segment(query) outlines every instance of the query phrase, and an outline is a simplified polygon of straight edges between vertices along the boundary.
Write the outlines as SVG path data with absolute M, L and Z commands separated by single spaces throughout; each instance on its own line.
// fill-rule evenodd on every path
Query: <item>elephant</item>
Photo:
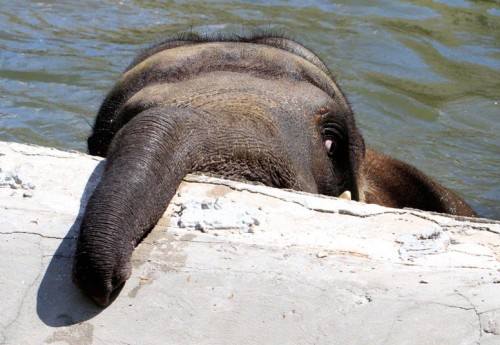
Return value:
M 224 178 L 259 182 L 267 186 L 283 188 L 335 197 L 342 196 L 357 201 L 399 208 L 411 208 L 472 217 L 477 215 L 463 200 L 410 165 L 383 155 L 366 146 L 349 102 L 325 64 L 309 49 L 293 40 L 274 34 L 256 34 L 245 36 L 201 37 L 190 35 L 166 39 L 142 51 L 125 70 L 104 100 L 98 112 L 88 144 L 89 154 L 107 157 L 102 178 L 90 197 L 86 206 L 77 240 L 72 272 L 72 281 L 101 307 L 109 306 L 111 293 L 121 287 L 131 274 L 131 257 L 134 249 L 160 219 L 185 175 L 194 172 L 213 174 Z

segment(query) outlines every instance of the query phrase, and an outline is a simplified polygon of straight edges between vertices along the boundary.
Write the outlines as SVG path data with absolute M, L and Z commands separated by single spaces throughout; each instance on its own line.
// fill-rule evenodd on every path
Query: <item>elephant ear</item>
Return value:
M 359 183 L 360 200 L 369 203 L 375 203 L 390 207 L 401 208 L 414 208 L 418 209 L 462 216 L 474 217 L 478 215 L 460 198 L 452 192 L 437 183 L 416 168 L 410 165 L 383 155 L 367 148 L 362 165 Z
M 364 139 L 357 127 L 356 124 L 354 115 L 347 101 L 344 96 L 345 103 L 342 110 L 337 113 L 336 116 L 342 125 L 342 127 L 346 129 L 344 133 L 345 137 L 345 142 L 335 160 L 335 165 L 341 166 L 341 170 L 347 173 L 344 177 L 346 183 L 346 187 L 338 192 L 348 191 L 350 195 L 346 198 L 358 201 L 363 201 L 360 186 L 362 168 L 366 149 Z M 340 196 L 344 198 L 344 193 Z
M 348 189 L 352 194 L 352 199 L 355 200 L 360 201 L 361 195 L 359 182 L 360 178 L 363 159 L 366 149 L 365 145 L 364 140 L 361 134 L 357 129 L 353 120 L 352 123 L 349 123 L 350 131 L 348 146 L 349 146 L 348 153 L 349 160 L 348 171 L 349 176 L 348 183 Z

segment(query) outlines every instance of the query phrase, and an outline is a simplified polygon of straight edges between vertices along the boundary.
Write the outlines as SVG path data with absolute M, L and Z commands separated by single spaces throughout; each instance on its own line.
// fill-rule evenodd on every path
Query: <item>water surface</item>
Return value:
M 0 0 L 0 140 L 39 144 L 67 150 L 86 151 L 86 139 L 100 102 L 137 51 L 151 41 L 193 29 L 199 32 L 221 30 L 238 31 L 241 25 L 272 28 L 284 32 L 316 51 L 334 73 L 350 99 L 367 142 L 376 149 L 413 164 L 462 196 L 484 217 L 500 218 L 500 23 L 500 6 L 498 1 L 437 0 L 433 1 L 297 1 L 132 1 L 128 0 L 54 1 L 22 1 Z

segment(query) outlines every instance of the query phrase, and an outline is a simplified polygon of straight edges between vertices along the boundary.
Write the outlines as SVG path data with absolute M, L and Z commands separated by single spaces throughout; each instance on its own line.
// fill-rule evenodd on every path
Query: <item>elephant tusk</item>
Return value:
M 352 200 L 351 192 L 347 190 L 337 197 L 340 198 L 348 200 Z

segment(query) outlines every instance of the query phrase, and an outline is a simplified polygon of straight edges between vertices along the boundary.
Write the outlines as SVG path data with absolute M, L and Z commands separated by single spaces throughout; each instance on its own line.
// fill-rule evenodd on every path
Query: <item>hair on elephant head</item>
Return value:
M 258 181 L 265 185 L 333 196 L 350 195 L 354 200 L 402 208 L 407 207 L 474 217 L 474 211 L 454 194 L 409 165 L 382 155 L 367 148 L 357 127 L 353 112 L 345 96 L 326 67 L 314 53 L 292 40 L 273 35 L 255 35 L 251 37 L 201 39 L 192 37 L 169 39 L 153 46 L 141 53 L 126 70 L 106 97 L 98 113 L 93 132 L 88 141 L 90 154 L 107 157 L 104 175 L 88 202 L 82 222 L 73 267 L 73 281 L 101 306 L 108 306 L 110 294 L 129 277 L 131 270 L 130 259 L 135 247 L 161 217 L 183 177 L 190 172 L 206 172 L 224 177 Z

